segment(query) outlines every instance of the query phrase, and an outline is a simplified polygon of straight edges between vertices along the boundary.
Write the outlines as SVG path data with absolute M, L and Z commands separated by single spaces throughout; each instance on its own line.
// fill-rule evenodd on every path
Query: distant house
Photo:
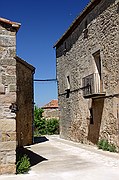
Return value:
M 58 104 L 58 100 L 52 100 L 52 101 L 42 107 L 43 111 L 44 109 L 43 116 L 44 117 L 47 119 L 54 118 L 59 119 L 59 111 Z
M 33 76 L 36 69 L 31 65 L 17 56 L 16 55 L 16 34 L 20 27 L 20 23 L 13 22 L 3 18 L 0 18 L 0 174 L 11 173 L 16 173 L 16 148 L 19 147 L 30 144 L 32 144 L 33 140 L 33 108 L 34 110 L 33 104 L 34 100 L 33 95 Z
M 60 136 L 63 138 L 68 139 L 79 142 L 91 144 L 96 144 L 101 139 L 107 139 L 111 143 L 112 143 L 119 148 L 119 0 L 92 0 L 79 16 L 77 17 L 69 28 L 57 42 L 54 46 L 56 48 L 57 68 L 58 92 L 58 99 L 60 111 Z

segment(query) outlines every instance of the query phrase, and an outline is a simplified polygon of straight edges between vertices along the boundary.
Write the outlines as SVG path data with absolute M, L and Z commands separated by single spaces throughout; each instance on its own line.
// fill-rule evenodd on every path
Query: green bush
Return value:
M 39 121 L 39 125 L 36 129 L 35 127 L 34 136 L 37 137 L 41 135 L 46 135 L 47 134 L 48 135 L 59 134 L 59 120 L 52 118 L 54 119 L 50 119 L 46 120 L 45 118 L 41 118 L 40 123 Z
M 34 108 L 34 136 L 36 136 L 36 137 L 40 135 L 46 135 L 46 134 L 50 135 L 55 134 L 59 134 L 59 120 L 55 119 L 57 118 L 47 119 L 43 118 L 42 113 L 43 113 L 43 109 L 39 108 L 36 106 Z
M 35 129 L 34 132 L 34 137 L 38 137 L 42 134 L 40 134 L 38 129 Z
M 16 166 L 17 175 L 18 174 L 22 174 L 28 172 L 30 169 L 30 161 L 27 155 L 22 155 L 24 156 L 19 156 Z
M 108 151 L 113 152 L 117 152 L 116 147 L 115 146 L 111 144 L 110 146 L 109 144 Z
M 58 120 L 54 118 L 46 120 L 46 122 L 47 134 L 51 135 L 54 134 L 59 134 L 59 120 Z
M 38 128 L 37 126 L 39 133 L 39 134 L 43 135 L 47 134 L 47 130 L 46 125 L 47 127 L 46 120 L 45 118 L 41 118 L 39 121 Z
M 34 124 L 35 128 L 37 128 L 43 124 L 45 123 L 41 122 L 42 117 L 43 109 L 39 108 L 36 106 L 34 108 Z
M 99 149 L 101 149 L 105 151 L 116 152 L 116 147 L 112 144 L 111 144 L 107 141 L 109 140 L 103 139 L 99 141 L 97 145 Z
M 36 106 L 35 105 L 34 112 L 34 132 L 35 136 L 37 136 L 41 134 L 43 135 L 46 134 L 46 120 L 42 117 L 43 109 L 39 108 Z

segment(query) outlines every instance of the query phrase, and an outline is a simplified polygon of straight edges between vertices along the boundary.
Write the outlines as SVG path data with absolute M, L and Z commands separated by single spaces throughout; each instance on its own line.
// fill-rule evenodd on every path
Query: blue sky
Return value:
M 62 36 L 72 22 L 80 13 L 89 2 L 91 0 L 0 0 L 0 16 L 9 19 L 13 21 L 20 22 L 21 26 L 17 34 L 17 55 L 25 60 L 36 68 L 35 79 L 52 79 L 56 78 L 56 64 L 55 49 L 53 49 L 53 46 L 58 39 Z M 53 99 L 57 99 L 57 82 L 52 82 L 46 83 L 34 82 L 34 100 L 37 105 L 41 106 L 47 103 Z

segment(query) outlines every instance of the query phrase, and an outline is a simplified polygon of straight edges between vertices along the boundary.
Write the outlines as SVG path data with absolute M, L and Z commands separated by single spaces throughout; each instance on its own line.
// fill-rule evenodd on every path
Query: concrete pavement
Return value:
M 30 180 L 40 180 L 38 179 L 47 180 L 119 180 L 119 154 L 114 153 L 106 152 L 99 150 L 98 151 L 96 147 L 89 146 L 60 139 L 59 136 L 46 136 L 46 138 L 40 138 L 40 142 L 33 145 L 27 147 L 28 151 L 33 159 L 32 164 L 31 170 L 29 174 L 21 175 L 16 175 L 0 176 L 0 180 L 18 180 L 22 179 L 24 180 L 28 178 Z M 37 138 L 37 143 L 39 140 Z

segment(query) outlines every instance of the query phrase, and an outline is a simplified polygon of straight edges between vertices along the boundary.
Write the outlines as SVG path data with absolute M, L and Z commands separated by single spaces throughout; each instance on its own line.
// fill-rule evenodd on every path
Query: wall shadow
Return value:
M 19 156 L 23 156 L 25 153 L 30 159 L 30 161 L 31 167 L 37 164 L 43 162 L 41 161 L 45 161 L 49 160 L 35 153 L 34 152 L 22 147 L 21 148 L 17 148 L 16 153 L 17 155 L 17 159 L 16 159 L 18 162 Z
M 48 139 L 44 136 L 39 136 L 41 137 L 34 137 L 34 144 L 41 143 L 48 141 L 50 140 Z
M 92 125 L 90 122 L 88 129 L 88 140 L 94 144 L 97 144 L 99 139 L 100 129 L 102 117 L 104 105 L 104 98 L 100 98 L 102 99 L 98 99 L 92 100 L 92 105 L 93 117 L 93 121 Z

